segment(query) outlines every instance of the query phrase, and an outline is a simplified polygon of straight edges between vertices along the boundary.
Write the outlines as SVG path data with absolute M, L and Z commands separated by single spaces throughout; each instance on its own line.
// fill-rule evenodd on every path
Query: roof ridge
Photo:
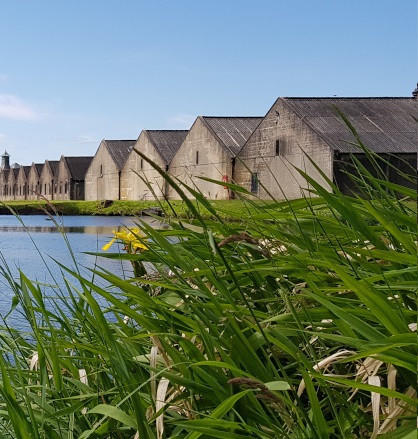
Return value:
M 284 96 L 280 99 L 293 100 L 327 100 L 350 99 L 354 100 L 367 99 L 374 99 L 378 100 L 391 99 L 404 99 L 413 100 L 414 98 L 413 97 L 405 96 L 375 96 L 377 97 L 369 96 L 335 96 L 329 97 L 331 96 L 316 97 L 312 96 L 308 97 L 298 97 Z
M 202 115 L 201 117 L 206 118 L 219 118 L 217 119 L 226 118 L 241 118 L 239 119 L 248 118 L 246 119 L 252 118 L 256 119 L 265 117 L 263 116 L 206 116 Z

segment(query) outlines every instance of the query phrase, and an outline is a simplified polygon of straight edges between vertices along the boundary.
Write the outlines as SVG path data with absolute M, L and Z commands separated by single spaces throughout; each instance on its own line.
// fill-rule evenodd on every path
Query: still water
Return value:
M 24 226 L 13 215 L 0 215 L 0 245 L 1 267 L 8 266 L 13 276 L 17 276 L 20 268 L 31 280 L 40 283 L 45 294 L 52 296 L 63 283 L 60 267 L 52 260 L 55 259 L 67 267 L 74 268 L 74 263 L 64 238 L 51 221 L 46 216 L 38 215 L 21 216 Z M 80 270 L 84 276 L 91 278 L 92 274 L 87 270 L 96 264 L 122 277 L 129 277 L 132 271 L 128 262 L 116 261 L 85 254 L 84 252 L 93 252 L 100 251 L 102 246 L 109 241 L 112 235 L 112 231 L 120 227 L 134 225 L 135 217 L 67 216 L 58 219 L 66 235 Z M 13 294 L 9 285 L 0 274 L 0 322 L 10 309 Z M 115 243 L 110 252 L 117 252 L 121 249 Z M 155 220 L 148 219 L 152 224 Z M 96 283 L 101 281 L 96 278 Z

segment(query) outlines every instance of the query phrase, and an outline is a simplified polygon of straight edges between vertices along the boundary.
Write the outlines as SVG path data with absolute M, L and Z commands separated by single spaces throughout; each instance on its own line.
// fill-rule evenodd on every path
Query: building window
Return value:
M 59 192 L 61 195 L 62 191 L 62 185 L 60 182 L 59 187 Z
M 142 171 L 143 167 L 143 160 L 141 157 L 140 162 L 140 168 Z
M 64 190 L 65 194 L 67 194 L 68 188 L 68 184 L 69 183 L 65 182 Z
M 258 191 L 258 174 L 256 173 L 252 173 L 251 176 L 251 192 L 253 193 L 257 193 Z
M 46 196 L 47 192 L 47 186 L 45 182 L 44 187 L 44 193 Z
M 100 168 L 99 176 L 102 177 L 103 177 L 103 166 L 101 163 Z
M 196 155 L 195 160 L 197 166 L 199 163 L 199 151 L 196 151 Z
M 276 139 L 275 146 L 275 155 L 278 156 L 280 155 L 280 143 L 279 139 Z

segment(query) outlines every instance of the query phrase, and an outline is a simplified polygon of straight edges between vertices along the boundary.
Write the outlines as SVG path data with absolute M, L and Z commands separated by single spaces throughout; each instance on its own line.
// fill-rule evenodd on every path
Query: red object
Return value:
M 228 175 L 223 175 L 222 177 L 222 181 L 224 182 L 228 182 L 229 180 Z M 226 189 L 228 189 L 228 187 L 226 186 L 223 187 Z

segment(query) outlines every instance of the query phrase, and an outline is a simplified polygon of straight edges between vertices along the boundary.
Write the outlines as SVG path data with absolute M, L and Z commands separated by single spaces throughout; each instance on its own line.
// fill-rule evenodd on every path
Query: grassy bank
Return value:
M 51 213 L 55 211 L 62 215 L 93 215 L 116 216 L 120 215 L 125 216 L 139 216 L 148 209 L 153 208 L 162 208 L 166 215 L 173 216 L 172 210 L 168 203 L 163 201 L 160 203 L 156 201 L 119 201 L 117 200 L 106 206 L 103 202 L 97 201 L 52 201 L 48 203 L 44 201 L 10 201 L 0 205 L 0 215 L 11 214 L 10 208 L 19 215 L 40 214 L 44 214 L 45 210 Z M 226 219 L 235 219 L 247 216 L 253 208 L 239 200 L 227 200 L 223 201 L 211 201 L 211 205 L 215 208 L 220 216 Z M 169 203 L 175 210 L 177 215 L 182 218 L 187 218 L 193 216 L 194 214 L 183 200 L 174 200 Z M 207 219 L 214 216 L 208 209 L 192 200 L 193 206 L 199 211 L 201 216 Z
M 29 333 L 13 330 L 13 314 L 5 318 L 0 333 L 0 437 L 24 439 L 105 438 L 144 439 L 246 439 L 330 439 L 385 438 L 412 439 L 416 434 L 417 283 L 416 246 L 416 191 L 388 184 L 364 173 L 364 181 L 370 200 L 343 195 L 334 186 L 332 194 L 311 180 L 314 198 L 266 204 L 243 198 L 237 208 L 241 221 L 225 221 L 222 205 L 201 198 L 193 203 L 184 196 L 183 202 L 194 221 L 169 219 L 171 227 L 157 230 L 139 221 L 142 232 L 118 235 L 127 246 L 128 254 L 104 252 L 99 257 L 130 260 L 136 271 L 137 277 L 125 280 L 95 266 L 89 275 L 81 275 L 74 258 L 74 267 L 61 266 L 66 288 L 49 287 L 27 278 L 22 270 L 18 279 L 13 279 L 4 264 L 0 268 L 15 296 L 12 306 L 17 306 L 30 328 Z M 143 276 L 143 263 L 152 264 L 156 271 Z M 391 191 L 409 200 L 401 203 Z

